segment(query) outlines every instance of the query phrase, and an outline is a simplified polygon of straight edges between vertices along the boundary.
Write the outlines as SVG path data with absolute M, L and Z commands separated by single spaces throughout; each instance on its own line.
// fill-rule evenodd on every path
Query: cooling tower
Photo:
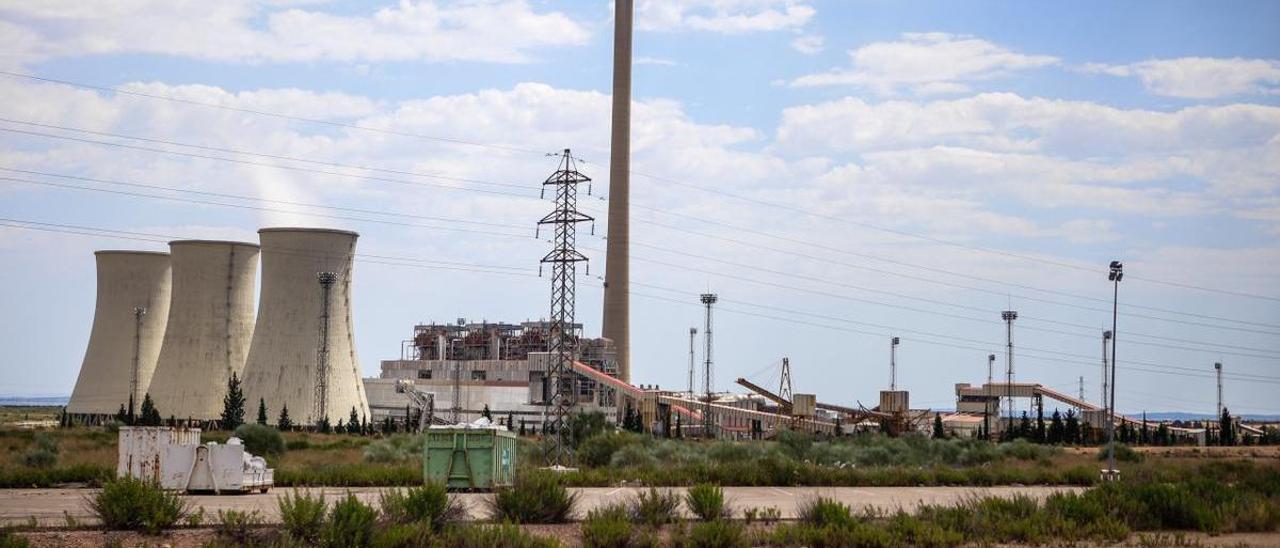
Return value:
M 143 396 L 147 391 L 159 354 L 169 312 L 171 280 L 170 256 L 166 253 L 133 251 L 99 251 L 95 253 L 97 268 L 97 293 L 94 320 L 86 353 L 67 408 L 68 413 L 76 415 L 103 415 L 116 413 L 121 406 L 128 404 L 131 391 L 135 399 L 135 409 L 140 408 Z
M 181 419 L 214 420 L 220 417 L 227 383 L 232 374 L 242 375 L 254 328 L 255 281 L 259 254 L 259 245 L 249 243 L 199 240 L 170 241 L 172 264 L 172 297 L 167 326 L 149 391 L 158 410 L 164 418 L 171 416 Z M 246 411 L 251 414 L 257 408 L 246 405 Z
M 262 284 L 257 321 L 243 375 L 247 417 L 253 417 L 261 397 L 266 403 L 269 421 L 276 422 L 282 406 L 287 405 L 290 418 L 297 424 L 313 425 L 324 415 L 333 423 L 348 418 L 353 407 L 364 417 L 370 416 L 353 341 L 350 290 L 354 250 L 358 234 L 339 230 L 299 228 L 268 228 L 260 230 L 262 271 Z

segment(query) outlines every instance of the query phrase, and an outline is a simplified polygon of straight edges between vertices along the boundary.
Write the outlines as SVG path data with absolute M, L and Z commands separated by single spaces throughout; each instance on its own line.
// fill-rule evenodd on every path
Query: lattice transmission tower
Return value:
M 787 356 L 782 359 L 780 385 L 778 394 L 781 398 L 790 401 L 792 398 L 792 390 L 791 369 L 789 359 Z
M 550 361 L 548 376 L 552 391 L 546 418 L 545 431 L 553 436 L 547 448 L 547 465 L 552 466 L 565 466 L 571 461 L 570 446 L 566 439 L 565 425 L 572 408 L 576 404 L 575 377 L 571 367 L 577 353 L 577 336 L 572 332 L 575 314 L 576 263 L 589 261 L 587 257 L 576 250 L 576 227 L 578 223 L 593 222 L 594 233 L 594 218 L 577 211 L 578 184 L 587 183 L 589 196 L 591 179 L 576 170 L 575 159 L 568 148 L 561 153 L 552 155 L 560 158 L 559 169 L 543 182 L 543 198 L 548 186 L 555 188 L 555 209 L 538 222 L 539 233 L 542 225 L 552 225 L 554 229 L 553 247 L 540 261 L 539 275 L 543 274 L 541 264 L 551 264 L 550 334 Z

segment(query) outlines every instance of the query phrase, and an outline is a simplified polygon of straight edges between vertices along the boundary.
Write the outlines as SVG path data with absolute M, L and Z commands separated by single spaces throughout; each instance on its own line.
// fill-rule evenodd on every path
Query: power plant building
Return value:
M 97 272 L 97 296 L 93 323 L 89 341 L 79 374 L 66 411 L 77 418 L 91 422 L 115 413 L 123 406 L 128 406 L 132 395 L 136 410 L 148 390 L 161 348 L 170 307 L 171 275 L 170 255 L 166 253 L 135 251 L 99 251 L 95 253 Z
M 225 389 L 232 374 L 242 375 L 254 331 L 255 311 L 255 288 L 260 246 L 251 243 L 203 240 L 182 240 L 169 243 L 172 262 L 172 300 L 162 346 L 150 387 L 152 399 L 162 416 L 201 421 L 217 420 L 222 412 Z
M 257 320 L 243 374 L 246 409 L 256 409 L 260 400 L 265 402 L 270 422 L 275 422 L 285 405 L 294 423 L 311 426 L 326 417 L 333 423 L 347 418 L 353 409 L 364 419 L 370 416 L 354 343 L 351 310 L 351 285 L 357 233 L 339 230 L 308 228 L 267 228 L 259 231 L 261 244 L 262 284 Z
M 477 419 L 487 405 L 495 420 L 502 422 L 509 415 L 518 423 L 540 424 L 551 394 L 550 380 L 546 374 L 551 364 L 549 322 L 497 323 L 468 323 L 462 320 L 455 324 L 425 324 L 415 326 L 413 338 L 404 342 L 401 359 L 382 361 L 380 378 L 364 379 L 374 419 L 380 420 L 389 416 L 398 420 L 405 416 L 410 400 L 396 389 L 397 380 L 410 380 L 417 391 L 433 395 L 435 417 L 447 417 L 453 405 L 454 373 L 461 374 L 458 383 L 460 420 Z M 617 356 L 611 340 L 581 338 L 582 324 L 573 324 L 570 330 L 579 347 L 579 362 L 613 377 L 618 375 Z M 576 408 L 586 412 L 601 411 L 612 417 L 618 410 L 618 391 L 578 374 L 576 381 Z

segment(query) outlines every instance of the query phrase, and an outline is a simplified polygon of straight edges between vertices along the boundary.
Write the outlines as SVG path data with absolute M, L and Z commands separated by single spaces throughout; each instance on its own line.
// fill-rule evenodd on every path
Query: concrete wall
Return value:
M 170 256 L 166 253 L 127 251 L 98 251 L 95 255 L 97 266 L 97 292 L 95 313 L 89 341 L 79 375 L 67 407 L 69 413 L 86 415 L 113 414 L 129 400 L 136 350 L 137 366 L 137 382 L 134 408 L 139 408 L 150 383 L 160 349 L 169 312 L 171 283 Z M 139 327 L 135 314 L 137 306 L 146 309 Z
M 262 285 L 258 316 L 244 370 L 244 387 L 249 415 L 256 411 L 259 398 L 265 399 L 270 422 L 274 422 L 285 404 L 291 417 L 300 424 L 314 424 L 319 418 L 315 405 L 322 310 L 322 287 L 316 278 L 319 272 L 335 272 L 339 276 L 330 291 L 328 346 L 328 401 L 323 413 L 334 423 L 347 419 L 352 409 L 367 417 L 369 410 L 354 344 L 351 311 L 351 283 L 357 233 L 339 230 L 296 228 L 269 228 L 260 230 L 262 271 Z
M 254 328 L 255 281 L 259 255 L 259 245 L 249 243 L 193 240 L 170 242 L 172 262 L 172 299 L 166 331 L 150 389 L 151 395 L 162 416 L 182 419 L 215 420 L 221 415 L 226 384 L 232 374 L 242 375 Z M 245 409 L 250 415 L 257 410 L 256 399 Z

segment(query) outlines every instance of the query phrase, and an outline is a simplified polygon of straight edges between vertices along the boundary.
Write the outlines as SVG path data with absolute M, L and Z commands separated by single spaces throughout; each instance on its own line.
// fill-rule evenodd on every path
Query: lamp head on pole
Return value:
M 891 345 L 895 346 L 899 345 L 900 341 L 899 337 L 895 337 L 897 336 L 891 338 Z
M 1220 362 L 1215 362 L 1214 366 L 1216 371 L 1217 369 L 1219 372 L 1222 368 L 1222 363 Z
M 1112 338 L 1113 335 L 1111 330 L 1106 330 L 1103 332 L 1103 336 L 1104 340 L 1108 340 Z
M 996 355 L 994 354 L 989 354 L 988 357 L 988 361 L 990 362 L 994 362 L 996 358 Z
M 1123 276 L 1123 264 L 1119 261 L 1111 261 L 1110 266 L 1109 277 L 1109 281 L 1120 282 Z

